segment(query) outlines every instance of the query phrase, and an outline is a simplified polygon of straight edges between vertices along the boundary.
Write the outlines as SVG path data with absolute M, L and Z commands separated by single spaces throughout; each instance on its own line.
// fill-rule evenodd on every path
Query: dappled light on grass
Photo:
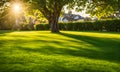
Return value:
M 9 33 L 1 31 L 0 34 L 0 47 L 1 45 L 0 52 L 0 66 L 1 64 L 0 70 L 6 72 L 10 71 L 15 72 L 13 71 L 32 72 L 49 72 L 47 71 L 56 72 L 75 72 L 73 71 L 82 72 L 86 71 L 93 72 L 99 72 L 106 71 L 110 72 L 119 71 L 120 69 L 120 58 L 119 54 L 120 48 L 119 50 L 120 38 L 120 33 L 114 33 L 94 32 L 79 32 L 61 31 L 63 32 L 57 34 L 53 33 L 51 33 L 48 31 L 26 31 L 8 32 Z

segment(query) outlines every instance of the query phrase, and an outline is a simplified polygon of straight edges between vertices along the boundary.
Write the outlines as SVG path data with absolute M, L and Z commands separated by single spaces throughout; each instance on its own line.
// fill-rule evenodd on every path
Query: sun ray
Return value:
M 20 4 L 17 4 L 17 3 L 13 5 L 13 9 L 15 13 L 19 13 L 21 9 Z

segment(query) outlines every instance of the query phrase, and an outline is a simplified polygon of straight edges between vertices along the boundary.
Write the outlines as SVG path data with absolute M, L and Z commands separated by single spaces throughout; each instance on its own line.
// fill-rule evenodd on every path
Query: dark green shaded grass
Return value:
M 61 31 L 63 32 L 57 34 L 53 33 L 51 33 L 48 31 L 13 31 L 15 32 L 9 31 L 0 31 L 0 72 L 119 72 L 120 70 L 120 33 L 100 32 L 86 32 L 66 31 Z

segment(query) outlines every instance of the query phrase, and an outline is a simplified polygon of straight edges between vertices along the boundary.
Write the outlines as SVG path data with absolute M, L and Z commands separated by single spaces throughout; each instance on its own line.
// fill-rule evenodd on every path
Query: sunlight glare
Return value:
M 18 4 L 14 4 L 14 9 L 15 13 L 18 13 L 20 10 L 20 5 Z

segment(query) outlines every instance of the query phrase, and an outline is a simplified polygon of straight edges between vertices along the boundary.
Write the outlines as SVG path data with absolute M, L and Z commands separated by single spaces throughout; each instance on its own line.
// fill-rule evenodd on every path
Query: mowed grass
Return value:
M 56 34 L 49 31 L 0 31 L 0 72 L 120 72 L 120 33 L 100 32 L 86 32 L 68 31 L 61 31 L 61 33 Z

